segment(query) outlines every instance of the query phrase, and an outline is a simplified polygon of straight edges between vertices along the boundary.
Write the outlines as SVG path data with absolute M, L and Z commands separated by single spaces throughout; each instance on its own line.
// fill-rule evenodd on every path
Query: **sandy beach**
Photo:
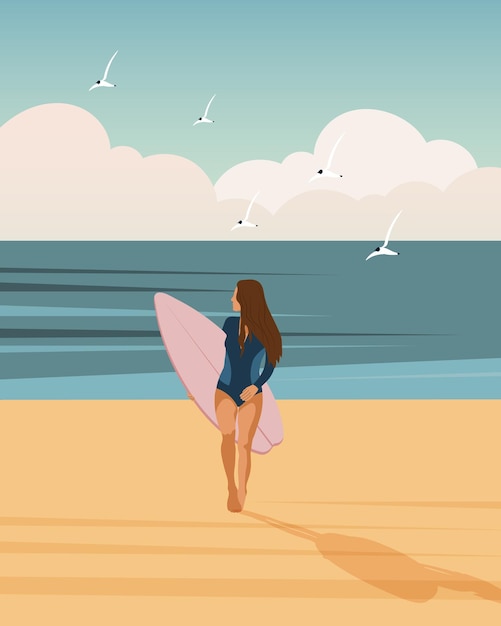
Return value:
M 189 400 L 173 401 L 1 401 L 0 621 L 7 625 L 66 625 L 271 624 L 279 618 L 288 624 L 466 624 L 499 625 L 501 618 L 501 499 L 499 494 L 501 415 L 501 401 L 315 401 L 279 400 L 285 431 L 284 442 L 267 455 L 254 455 L 246 509 L 237 515 L 227 512 L 224 474 L 219 455 L 219 433 Z

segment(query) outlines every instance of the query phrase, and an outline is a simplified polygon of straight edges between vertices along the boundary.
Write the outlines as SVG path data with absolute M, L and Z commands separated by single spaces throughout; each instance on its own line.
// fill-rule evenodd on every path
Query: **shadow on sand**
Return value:
M 0 577 L 0 595 L 115 596 L 211 597 L 216 598 L 293 598 L 358 599 L 393 597 L 415 602 L 425 602 L 433 598 L 440 588 L 448 589 L 462 598 L 469 594 L 481 599 L 501 603 L 501 589 L 493 584 L 462 573 L 425 565 L 402 553 L 372 540 L 330 532 L 322 533 L 250 511 L 243 511 L 234 522 L 118 520 L 43 518 L 0 518 L 0 525 L 28 526 L 135 527 L 175 527 L 199 529 L 214 528 L 254 529 L 269 526 L 308 541 L 307 546 L 297 549 L 243 547 L 239 546 L 133 545 L 44 542 L 0 542 L 0 554 L 27 555 L 51 554 L 74 555 L 155 555 L 214 558 L 217 564 L 222 557 L 244 556 L 252 559 L 263 556 L 309 558 L 319 553 L 328 561 L 350 574 L 351 578 L 334 580 L 328 578 L 263 578 L 259 577 L 231 578 L 206 577 L 202 578 L 120 577 L 66 576 L 20 576 Z M 96 566 L 100 568 L 102 561 L 96 560 Z M 249 522 L 245 523 L 242 516 L 247 516 Z M 79 561 L 75 560 L 77 574 Z M 446 594 L 440 599 L 449 599 Z
M 319 533 L 297 525 L 281 521 L 268 516 L 245 510 L 241 514 L 263 522 L 282 531 L 312 542 L 323 557 L 359 580 L 399 598 L 415 602 L 425 602 L 433 598 L 441 587 L 463 593 L 471 593 L 480 598 L 501 604 L 501 589 L 490 583 L 462 573 L 423 564 L 387 546 L 369 539 L 334 533 Z

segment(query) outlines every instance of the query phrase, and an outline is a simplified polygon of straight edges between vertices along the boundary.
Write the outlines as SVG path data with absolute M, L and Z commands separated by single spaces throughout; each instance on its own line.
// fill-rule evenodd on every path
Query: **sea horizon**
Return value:
M 283 335 L 283 357 L 269 382 L 276 399 L 392 398 L 501 398 L 501 338 L 497 324 L 501 299 L 495 287 L 501 252 L 501 242 L 394 242 L 398 257 L 379 257 L 364 261 L 373 244 L 365 241 L 285 242 L 135 242 L 5 242 L 0 253 L 0 399 L 186 398 L 161 341 L 152 302 L 158 290 L 173 295 L 209 317 L 218 327 L 232 314 L 230 298 L 237 279 L 253 277 L 262 282 L 269 306 Z

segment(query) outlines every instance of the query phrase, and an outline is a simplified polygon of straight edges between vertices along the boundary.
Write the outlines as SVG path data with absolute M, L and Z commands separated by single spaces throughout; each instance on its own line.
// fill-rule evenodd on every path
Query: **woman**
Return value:
M 226 352 L 224 366 L 217 384 L 215 395 L 215 407 L 218 424 L 222 434 L 221 454 L 228 483 L 228 499 L 227 506 L 230 511 L 237 512 L 243 509 L 251 466 L 251 445 L 260 418 L 262 407 L 262 387 L 270 377 L 282 354 L 282 345 L 281 336 L 267 305 L 262 285 L 257 280 L 239 280 L 231 299 L 234 311 L 240 312 L 240 316 L 228 317 L 223 326 L 226 336 L 225 344 Z M 235 481 L 235 463 L 236 457 L 235 434 L 237 415 L 239 431 L 238 446 L 238 487 Z M 264 359 L 263 372 L 258 372 Z

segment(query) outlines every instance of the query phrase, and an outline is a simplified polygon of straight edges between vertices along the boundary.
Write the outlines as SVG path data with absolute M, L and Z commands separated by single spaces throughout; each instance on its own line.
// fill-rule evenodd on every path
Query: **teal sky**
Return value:
M 501 4 L 492 0 L 418 1 L 320 0 L 315 2 L 256 0 L 252 2 L 230 1 L 92 0 L 80 1 L 3 0 L 0 11 L 0 35 L 2 92 L 0 124 L 31 106 L 52 102 L 63 102 L 83 107 L 97 117 L 108 132 L 112 145 L 130 145 L 143 154 L 170 153 L 188 157 L 204 169 L 214 183 L 229 167 L 252 158 L 281 160 L 294 151 L 312 151 L 320 130 L 337 115 L 353 109 L 378 108 L 399 115 L 415 126 L 427 140 L 446 139 L 461 143 L 474 157 L 478 166 L 501 166 L 501 83 L 499 71 L 501 59 Z M 108 76 L 118 88 L 87 91 L 101 77 L 109 58 L 119 49 Z M 209 113 L 216 124 L 192 126 L 213 94 L 217 94 Z

